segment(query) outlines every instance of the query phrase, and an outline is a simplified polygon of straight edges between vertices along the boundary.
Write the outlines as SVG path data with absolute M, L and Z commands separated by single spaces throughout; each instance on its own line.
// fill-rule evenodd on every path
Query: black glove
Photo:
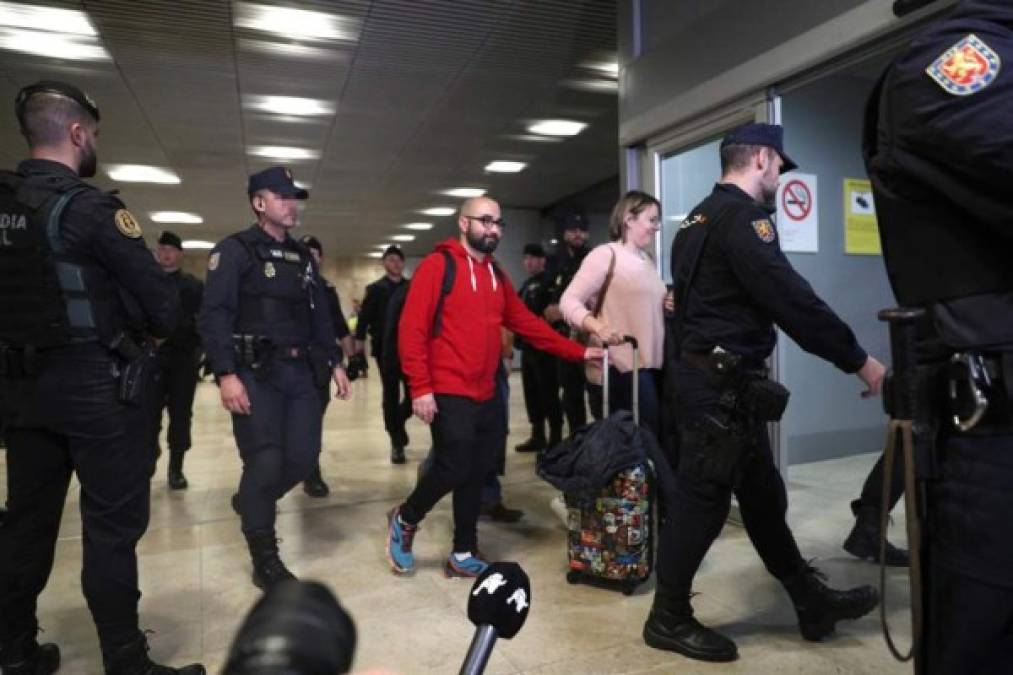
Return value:
M 351 382 L 365 375 L 368 370 L 368 363 L 364 354 L 359 353 L 349 357 L 346 372 Z

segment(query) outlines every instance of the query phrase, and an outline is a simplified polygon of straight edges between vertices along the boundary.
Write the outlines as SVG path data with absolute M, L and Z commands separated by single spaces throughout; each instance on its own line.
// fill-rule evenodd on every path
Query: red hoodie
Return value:
M 530 312 L 519 298 L 506 275 L 495 274 L 491 257 L 487 256 L 480 262 L 473 259 L 458 240 L 451 238 L 437 245 L 436 250 L 422 261 L 412 279 L 398 328 L 398 349 L 412 399 L 431 393 L 458 395 L 478 401 L 489 400 L 494 394 L 494 379 L 501 353 L 501 326 L 519 335 L 534 347 L 573 361 L 583 360 L 585 347 L 576 342 L 563 338 L 546 323 Z M 440 334 L 434 339 L 431 335 L 435 311 L 443 279 L 445 263 L 441 250 L 449 251 L 456 263 L 454 284 L 442 304 Z

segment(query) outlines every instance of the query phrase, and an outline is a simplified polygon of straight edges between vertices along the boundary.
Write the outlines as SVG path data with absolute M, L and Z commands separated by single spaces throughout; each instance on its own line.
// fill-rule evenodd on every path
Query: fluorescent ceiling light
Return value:
M 391 236 L 392 240 L 400 242 L 409 242 L 415 240 L 416 236 L 412 234 L 396 234 Z
M 573 89 L 596 92 L 614 93 L 618 92 L 618 81 L 610 79 L 571 79 L 563 81 L 563 84 Z
M 359 20 L 317 11 L 265 5 L 243 2 L 236 2 L 236 26 L 275 34 L 291 40 L 334 41 L 357 41 L 362 24 Z
M 292 160 L 311 160 L 319 158 L 319 152 L 314 150 L 289 146 L 250 146 L 248 149 L 249 154 L 260 157 L 273 159 Z
M 392 242 L 387 242 L 379 244 L 378 244 L 373 247 L 381 251 L 385 250 L 394 244 L 390 243 Z
M 86 14 L 82 11 L 61 9 L 28 5 L 20 3 L 0 2 L 0 25 L 12 27 L 37 30 L 54 33 L 63 33 L 80 35 L 95 36 L 97 33 Z
M 619 65 L 617 61 L 589 61 L 581 64 L 582 67 L 597 71 L 605 75 L 611 76 L 613 78 L 617 78 L 619 73 Z
M 406 229 L 418 231 L 427 231 L 433 229 L 434 226 L 433 223 L 425 222 L 414 222 L 405 224 L 402 227 Z
M 368 257 L 373 258 L 382 258 L 384 252 L 380 251 L 374 251 L 366 254 Z
M 456 208 L 452 207 L 444 207 L 432 207 L 419 212 L 425 215 L 440 217 L 453 215 L 456 211 Z
M 198 249 L 209 250 L 214 248 L 216 244 L 213 242 L 202 240 L 185 240 L 181 243 L 184 249 Z
M 96 39 L 67 33 L 44 32 L 40 31 L 0 28 L 0 49 L 25 53 L 57 59 L 72 60 L 109 60 L 110 56 Z
M 557 245 L 558 243 L 558 239 L 554 238 L 550 240 L 550 244 L 553 245 Z
M 498 173 L 516 173 L 522 171 L 527 165 L 526 163 L 514 161 L 494 161 L 487 164 L 484 171 Z
M 342 53 L 331 49 L 288 42 L 276 42 L 268 40 L 257 40 L 242 38 L 237 41 L 241 50 L 254 51 L 275 55 L 314 60 L 334 60 L 343 57 Z
M 474 188 L 467 187 L 463 188 L 454 188 L 443 191 L 442 194 L 453 197 L 462 198 L 472 198 L 481 196 L 486 194 L 487 190 L 482 188 Z
M 146 165 L 124 164 L 106 165 L 106 173 L 112 179 L 119 182 L 138 182 L 164 184 L 177 184 L 181 182 L 179 176 L 169 169 L 161 167 Z
M 261 95 L 246 95 L 244 99 L 245 108 L 280 115 L 309 116 L 324 116 L 333 115 L 335 111 L 335 105 L 330 102 L 316 99 L 285 96 Z
M 515 140 L 528 142 L 551 143 L 561 142 L 563 139 L 559 137 L 543 136 L 532 134 L 517 134 L 505 136 L 508 138 Z
M 173 211 L 155 211 L 148 214 L 152 221 L 158 223 L 200 224 L 204 222 L 202 217 L 198 214 L 189 212 Z
M 588 125 L 585 123 L 576 121 L 555 119 L 556 120 L 545 120 L 534 123 L 528 126 L 527 129 L 530 133 L 552 136 L 575 136 L 585 129 Z

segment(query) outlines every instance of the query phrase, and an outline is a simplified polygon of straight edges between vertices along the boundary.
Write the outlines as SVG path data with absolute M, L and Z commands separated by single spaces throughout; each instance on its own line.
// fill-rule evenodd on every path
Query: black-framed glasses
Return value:
M 486 214 L 481 216 L 474 216 L 464 215 L 465 218 L 471 220 L 476 220 L 482 223 L 483 227 L 487 228 L 487 229 L 494 225 L 498 227 L 502 232 L 506 227 L 506 223 L 502 218 L 496 219 L 489 215 Z

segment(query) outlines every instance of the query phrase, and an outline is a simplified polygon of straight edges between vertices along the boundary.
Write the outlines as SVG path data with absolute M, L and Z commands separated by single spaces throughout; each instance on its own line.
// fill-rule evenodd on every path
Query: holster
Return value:
M 235 334 L 233 338 L 233 350 L 238 365 L 249 368 L 254 371 L 255 376 L 259 381 L 265 378 L 270 369 L 273 344 L 270 338 L 248 334 Z
M 766 378 L 755 378 L 747 377 L 741 386 L 741 391 L 739 395 L 742 412 L 749 420 L 758 423 L 763 423 L 781 420 L 790 396 L 789 390 L 779 383 Z
M 122 359 L 123 363 L 119 368 L 118 393 L 118 399 L 121 403 L 134 406 L 143 404 L 146 390 L 157 369 L 156 358 L 156 352 L 153 346 L 144 342 L 136 341 L 125 333 L 120 333 L 109 346 L 115 355 Z

